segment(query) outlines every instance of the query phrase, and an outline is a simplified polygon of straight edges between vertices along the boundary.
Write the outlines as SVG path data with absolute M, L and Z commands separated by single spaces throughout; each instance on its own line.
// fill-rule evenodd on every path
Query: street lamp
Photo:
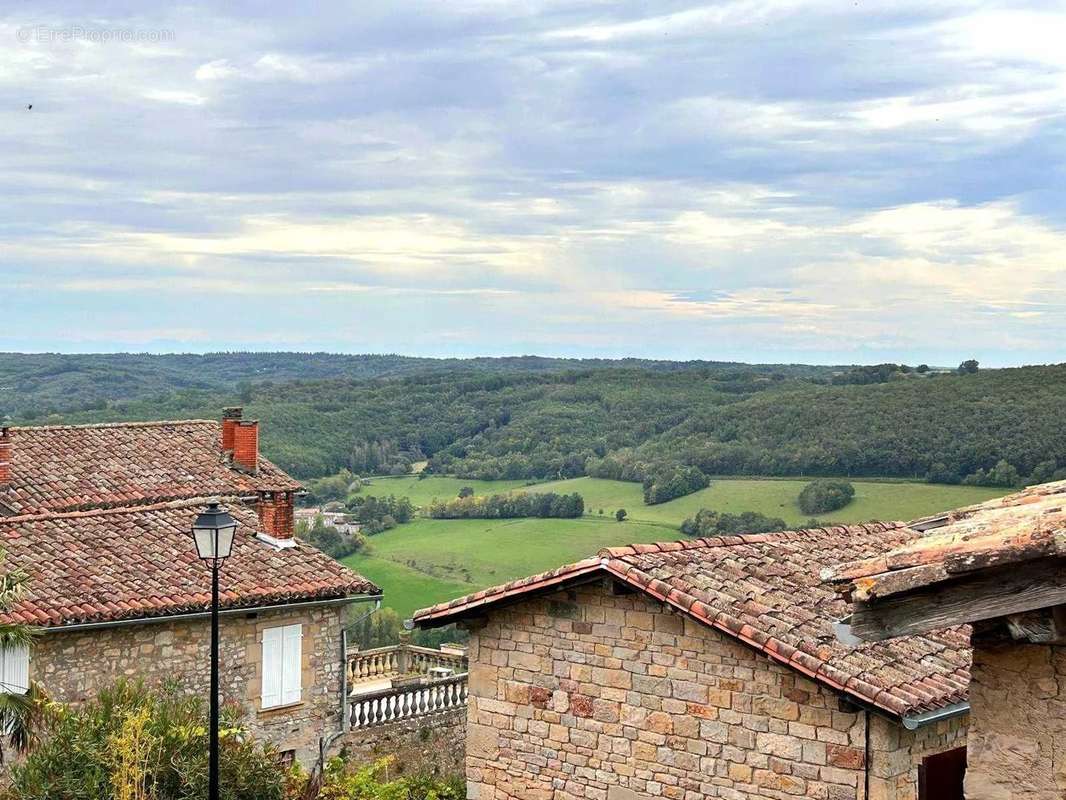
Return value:
M 211 634 L 210 725 L 209 778 L 209 791 L 208 800 L 218 800 L 219 796 L 219 702 L 218 656 L 219 642 L 219 564 L 231 555 L 237 522 L 217 500 L 211 500 L 206 509 L 197 515 L 192 527 L 192 534 L 199 558 L 211 562 L 212 578 Z

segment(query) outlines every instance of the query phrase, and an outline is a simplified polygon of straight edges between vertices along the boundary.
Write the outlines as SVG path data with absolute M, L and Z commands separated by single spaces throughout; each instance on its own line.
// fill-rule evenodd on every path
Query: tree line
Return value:
M 425 509 L 426 516 L 437 519 L 496 519 L 529 517 L 544 518 L 576 518 L 584 515 L 584 501 L 579 493 L 564 494 L 549 492 L 538 493 L 526 492 L 514 492 L 505 494 L 481 495 L 466 495 L 447 500 L 433 500 Z

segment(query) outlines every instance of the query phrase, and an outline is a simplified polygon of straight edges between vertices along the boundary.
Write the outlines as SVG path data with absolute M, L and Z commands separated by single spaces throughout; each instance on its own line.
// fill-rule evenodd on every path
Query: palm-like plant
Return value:
M 24 753 L 33 745 L 38 731 L 43 704 L 43 695 L 38 686 L 32 683 L 27 687 L 11 687 L 0 684 L 0 764 L 3 763 L 5 741 L 17 752 Z M 29 578 L 21 570 L 7 571 L 1 570 L 5 554 L 0 549 L 0 620 L 23 596 Z M 37 630 L 25 624 L 0 621 L 0 649 L 11 650 L 30 647 L 37 634 Z

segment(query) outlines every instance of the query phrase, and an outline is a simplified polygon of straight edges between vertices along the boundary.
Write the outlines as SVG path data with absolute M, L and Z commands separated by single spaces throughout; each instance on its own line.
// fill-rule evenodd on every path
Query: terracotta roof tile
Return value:
M 260 457 L 256 475 L 235 469 L 221 449 L 221 422 L 201 420 L 10 428 L 12 481 L 0 489 L 0 515 L 20 514 L 127 506 L 214 495 L 233 497 L 265 490 L 300 490 L 300 484 L 264 457 Z
M 844 561 L 880 556 L 923 535 L 899 523 L 876 523 L 766 534 L 743 535 L 605 549 L 596 558 L 416 612 L 415 621 L 423 625 L 445 624 L 494 604 L 600 571 L 615 577 L 824 684 L 900 717 L 942 707 L 965 700 L 969 683 L 969 628 L 955 628 L 931 634 L 849 647 L 837 641 L 832 625 L 850 612 L 847 603 L 819 579 L 819 570 Z
M 842 558 L 839 564 L 827 567 L 821 575 L 824 580 L 841 585 L 853 600 L 864 601 L 898 594 L 949 580 L 961 574 L 990 567 L 1021 563 L 1051 556 L 1066 556 L 1066 480 L 1031 487 L 1007 496 L 911 523 L 912 527 L 929 533 L 918 535 L 887 552 L 854 559 Z
M 19 516 L 0 519 L 0 544 L 6 552 L 5 569 L 19 568 L 30 577 L 26 595 L 6 614 L 0 614 L 0 622 L 14 619 L 46 627 L 170 615 L 208 610 L 210 601 L 210 573 L 198 558 L 188 529 L 203 504 L 202 498 L 131 508 Z M 255 510 L 231 503 L 230 511 L 240 524 L 232 557 L 225 562 L 221 574 L 223 608 L 244 608 L 379 593 L 378 587 L 309 545 L 299 541 L 295 547 L 278 550 L 254 537 L 258 519 Z

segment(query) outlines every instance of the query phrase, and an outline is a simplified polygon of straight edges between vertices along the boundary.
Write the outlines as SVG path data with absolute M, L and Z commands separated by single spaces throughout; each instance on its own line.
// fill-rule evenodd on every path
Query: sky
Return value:
M 922 362 L 949 366 L 973 355 L 987 366 L 1066 361 L 1066 3 L 773 0 L 696 3 L 679 0 L 479 0 L 286 3 L 8 2 L 0 10 L 0 350 L 87 352 L 137 351 L 318 350 L 448 356 L 526 354 L 829 363 Z

